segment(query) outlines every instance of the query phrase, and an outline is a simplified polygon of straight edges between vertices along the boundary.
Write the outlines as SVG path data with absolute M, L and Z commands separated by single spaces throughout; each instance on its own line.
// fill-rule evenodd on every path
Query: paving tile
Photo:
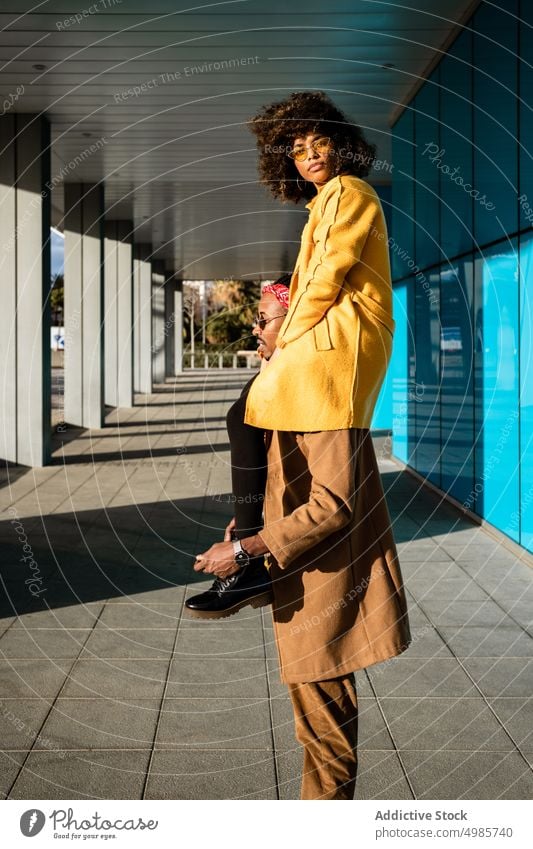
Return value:
M 481 749 L 507 751 L 514 749 L 514 745 L 493 715 L 482 698 L 396 698 L 384 697 L 379 701 L 397 749 L 405 750 L 426 750 L 437 748 L 468 751 Z
M 9 796 L 12 799 L 141 799 L 149 758 L 149 751 L 95 751 L 91 752 L 60 752 L 56 753 L 36 752 L 31 753 Z
M 42 736 L 54 741 L 55 747 L 65 750 L 72 749 L 150 749 L 153 743 L 160 704 L 160 699 L 131 700 L 58 698 L 56 701 L 42 730 Z M 35 749 L 46 749 L 50 746 L 37 743 Z
M 77 661 L 62 693 L 62 697 L 93 698 L 119 698 L 124 700 L 139 698 L 159 698 L 163 691 L 169 662 L 165 660 L 138 659 L 134 660 L 120 658 L 116 659 L 82 659 Z
M 155 748 L 166 748 L 207 747 L 217 749 L 272 749 L 269 703 L 267 699 L 231 699 L 225 698 L 203 699 L 178 699 L 168 698 L 164 700 Z
M 160 628 L 176 630 L 179 619 L 179 606 L 171 604 L 154 604 L 149 602 L 145 604 L 138 603 L 105 605 L 99 620 L 99 624 L 112 628 L 122 629 L 133 628 L 131 629 L 145 628 L 156 629 Z
M 4 751 L 11 750 L 29 750 L 39 733 L 51 706 L 51 700 L 45 699 L 40 700 L 10 699 L 0 702 L 0 750 Z M 55 741 L 49 741 L 56 747 Z
M 487 592 L 479 586 L 474 580 L 463 573 L 443 577 L 431 575 L 418 575 L 409 579 L 408 586 L 410 591 L 423 606 L 428 602 L 435 604 L 440 604 L 445 608 L 451 603 L 458 601 L 465 602 L 475 602 L 479 603 L 488 600 Z
M 411 635 L 412 641 L 410 645 L 400 657 L 417 658 L 425 658 L 437 656 L 446 656 L 450 657 L 451 653 L 445 642 L 436 629 L 428 623 L 426 626 L 411 627 Z
M 51 659 L 39 657 L 41 658 L 13 659 L 0 659 L 0 692 L 4 694 L 4 699 L 11 698 L 22 698 L 31 699 L 55 697 L 66 680 L 74 661 L 70 659 Z
M 97 603 L 80 604 L 54 608 L 49 610 L 38 610 L 34 612 L 28 612 L 15 620 L 12 627 L 29 629 L 36 628 L 50 628 L 57 629 L 63 627 L 68 629 L 79 628 L 91 628 L 97 620 L 103 608 L 103 603 Z
M 403 771 L 399 758 L 394 752 L 374 750 L 358 749 L 358 768 L 355 795 L 354 799 L 412 799 L 413 797 Z M 299 747 L 293 750 L 277 753 L 276 757 L 279 780 L 280 800 L 300 799 L 301 774 L 303 762 L 303 750 Z
M 519 658 L 476 658 L 462 659 L 463 665 L 484 695 L 489 697 L 508 696 L 530 696 L 532 675 L 533 659 Z
M 488 553 L 482 553 L 476 556 L 475 551 L 468 554 L 457 552 L 454 558 L 459 566 L 474 577 L 481 585 L 495 587 L 504 594 L 508 591 L 514 592 L 517 580 L 529 584 L 531 580 L 531 568 L 521 561 L 517 560 L 513 555 L 505 551 L 501 546 L 493 545 Z
M 7 658 L 37 658 L 41 657 L 50 658 L 76 658 L 82 649 L 84 644 L 91 633 L 91 629 L 78 629 L 72 630 L 47 628 L 27 630 L 20 627 L 11 629 L 0 638 L 0 656 Z
M 100 658 L 147 658 L 170 659 L 172 652 L 175 636 L 174 629 L 113 629 L 99 624 L 92 632 L 79 658 L 95 657 Z M 2 644 L 0 639 L 0 649 Z
M 273 753 L 262 750 L 194 750 L 155 751 L 144 799 L 192 799 L 203 800 L 226 799 L 277 799 Z
M 0 619 L 0 635 L 3 635 L 8 629 L 14 621 L 15 617 L 13 616 L 7 616 Z M 1 593 L 1 587 L 0 590 Z
M 504 698 L 489 698 L 488 703 L 522 752 L 533 753 L 533 698 L 512 698 L 506 697 Z
M 501 608 L 488 598 L 483 602 L 458 600 L 442 601 L 427 598 L 419 603 L 424 612 L 436 626 L 495 626 L 509 627 L 514 624 Z
M 432 624 L 427 616 L 422 609 L 413 598 L 407 590 L 406 594 L 408 615 L 410 627 L 419 628 L 429 628 Z
M 531 799 L 533 792 L 533 777 L 530 767 L 518 753 L 513 752 L 409 751 L 401 751 L 400 755 L 415 791 L 416 799 L 482 799 L 486 800 L 509 799 Z
M 26 756 L 26 752 L 16 752 L 18 751 L 8 752 L 0 751 L 0 799 L 6 799 L 10 789 L 14 782 Z
M 516 622 L 533 635 L 533 620 L 532 605 L 530 602 L 520 601 L 519 603 L 514 603 L 508 607 L 509 616 Z
M 397 543 L 397 547 L 400 564 L 403 567 L 404 562 L 422 563 L 429 562 L 433 564 L 437 561 L 443 564 L 450 563 L 454 558 L 445 551 L 441 550 L 436 551 L 436 545 L 430 542 L 424 543 L 418 542 L 410 543 Z
M 369 668 L 368 674 L 378 696 L 436 697 L 441 696 L 474 696 L 478 695 L 470 679 L 455 659 L 436 657 L 425 660 L 400 656 L 393 661 Z
M 243 657 L 264 658 L 264 652 L 263 637 L 255 631 L 245 627 L 219 627 L 213 622 L 197 628 L 181 628 L 178 636 L 175 653 L 176 658 L 189 659 L 202 663 L 205 658 L 228 658 Z
M 235 658 L 206 658 L 199 662 L 188 659 L 175 658 L 171 664 L 166 695 L 171 698 L 267 698 L 268 694 L 265 668 L 263 659 Z
M 124 582 L 121 585 L 121 591 L 119 595 L 109 597 L 106 601 L 106 606 L 113 604 L 138 604 L 149 609 L 154 605 L 163 604 L 173 605 L 176 611 L 180 610 L 185 594 L 185 586 L 178 581 L 167 580 L 156 577 L 152 578 L 153 589 L 150 589 L 150 575 L 147 579 L 136 583 L 135 580 L 128 583 Z
M 439 626 L 439 630 L 452 652 L 458 657 L 464 658 L 472 656 L 497 658 L 502 656 L 519 657 L 531 657 L 533 653 L 533 638 L 517 626 L 474 627 L 470 626 L 458 627 Z

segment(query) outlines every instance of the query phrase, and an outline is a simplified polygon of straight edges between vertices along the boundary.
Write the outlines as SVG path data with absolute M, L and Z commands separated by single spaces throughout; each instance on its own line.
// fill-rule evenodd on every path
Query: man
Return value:
M 343 430 L 312 432 L 275 431 L 268 435 L 268 473 L 262 530 L 241 539 L 217 543 L 196 558 L 195 569 L 225 580 L 237 574 L 251 559 L 267 555 L 273 592 L 273 619 L 282 679 L 288 686 L 294 712 L 297 738 L 305 748 L 301 799 L 353 799 L 357 769 L 357 702 L 353 672 L 397 655 L 409 646 L 410 636 L 401 574 L 379 472 L 369 429 L 352 428 Z
M 263 506 L 267 474 L 267 461 L 264 430 L 245 424 L 244 417 L 248 392 L 257 375 L 247 383 L 238 399 L 227 413 L 227 426 L 230 444 L 232 487 L 235 510 L 234 518 L 226 530 L 225 540 L 244 538 L 256 534 L 263 526 Z M 264 564 L 264 555 L 254 558 L 236 573 L 224 579 L 218 577 L 207 591 L 188 598 L 184 604 L 192 617 L 207 619 L 218 619 L 233 615 L 244 606 L 260 607 L 272 603 L 272 591 L 270 578 Z M 252 332 L 257 339 L 259 355 L 265 365 L 274 354 L 279 331 L 288 309 L 290 275 L 285 274 L 273 283 L 263 287 L 257 315 L 254 321 Z

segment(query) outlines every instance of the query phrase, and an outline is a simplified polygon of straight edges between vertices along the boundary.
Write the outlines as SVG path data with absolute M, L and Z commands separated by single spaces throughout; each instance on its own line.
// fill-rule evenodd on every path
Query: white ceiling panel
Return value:
M 204 279 L 229 276 L 268 277 L 292 269 L 306 210 L 275 202 L 258 182 L 255 146 L 245 122 L 263 105 L 300 89 L 324 89 L 367 133 L 382 159 L 390 159 L 389 119 L 462 15 L 471 0 L 416 0 L 408 7 L 383 0 L 332 0 L 328 3 L 298 0 L 229 0 L 213 3 L 186 3 L 181 0 L 41 0 L 2 0 L 0 15 L 0 98 L 7 98 L 20 86 L 25 90 L 12 107 L 14 111 L 46 113 L 51 123 L 53 142 L 52 174 L 67 181 L 104 182 L 108 218 L 131 218 L 136 241 L 153 245 L 154 256 L 185 277 Z M 54 191 L 55 224 L 61 224 L 62 192 Z M 386 172 L 375 173 L 376 181 L 386 179 Z

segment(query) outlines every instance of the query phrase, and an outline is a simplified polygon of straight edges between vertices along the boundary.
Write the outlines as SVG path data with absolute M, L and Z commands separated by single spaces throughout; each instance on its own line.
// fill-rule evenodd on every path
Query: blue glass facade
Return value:
M 519 26 L 519 17 L 533 25 L 533 4 L 509 0 L 504 10 L 483 1 L 442 59 L 409 103 L 393 127 L 393 201 L 391 234 L 396 330 L 391 368 L 393 454 L 525 548 L 533 552 L 533 155 L 533 41 L 526 25 Z

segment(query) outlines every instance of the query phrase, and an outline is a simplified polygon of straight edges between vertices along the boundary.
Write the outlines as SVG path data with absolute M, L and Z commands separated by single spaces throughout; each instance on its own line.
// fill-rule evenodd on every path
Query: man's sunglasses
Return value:
M 281 314 L 267 318 L 261 317 L 256 315 L 253 319 L 252 323 L 252 327 L 258 326 L 262 332 L 265 328 L 266 324 L 276 319 L 281 317 L 285 318 L 285 313 Z

